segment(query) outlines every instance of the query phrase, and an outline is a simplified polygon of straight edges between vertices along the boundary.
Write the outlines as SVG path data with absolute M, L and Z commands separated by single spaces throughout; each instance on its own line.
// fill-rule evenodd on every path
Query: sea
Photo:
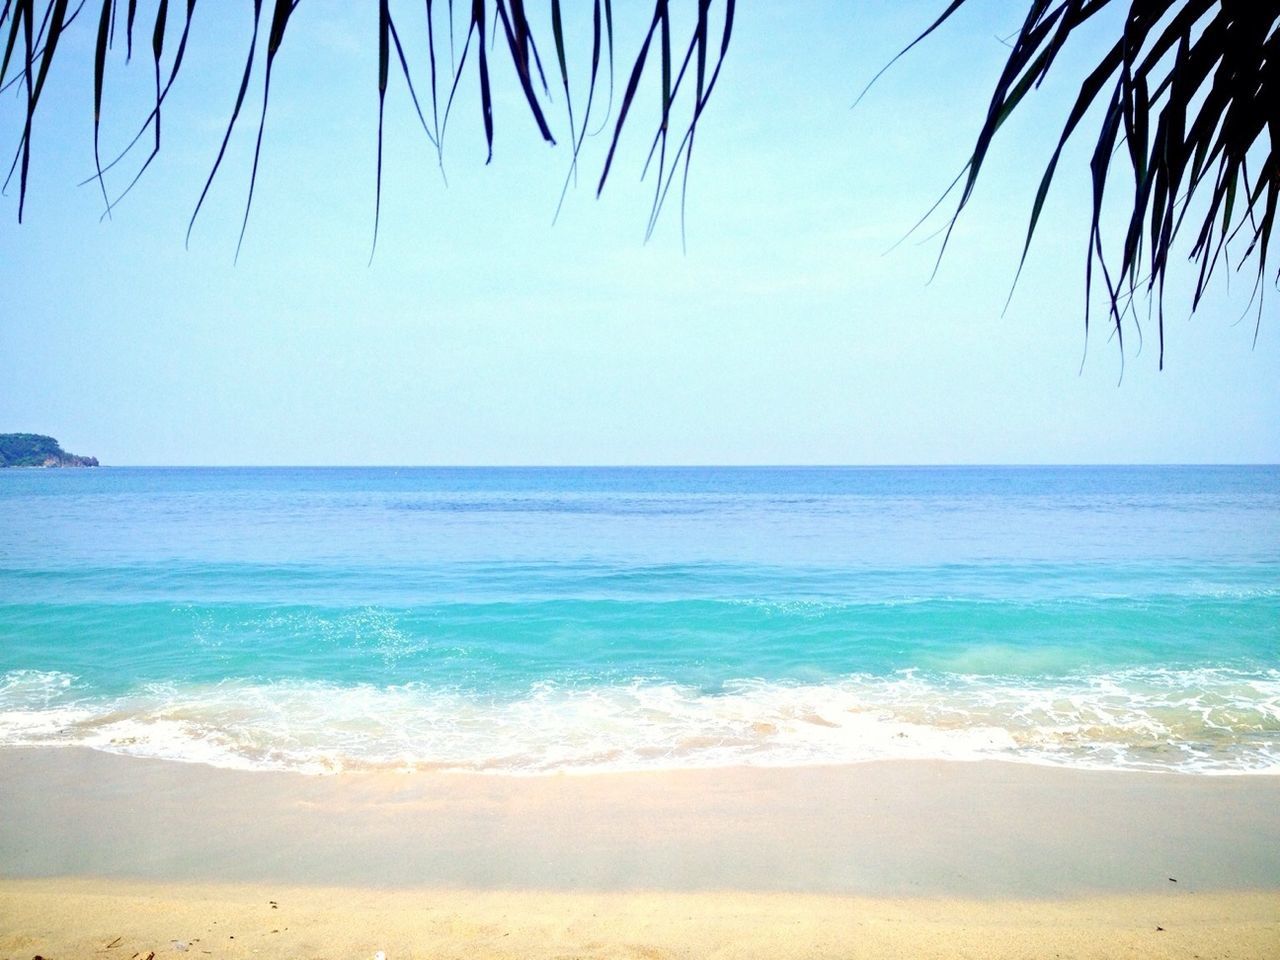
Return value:
M 1280 466 L 721 468 L 154 468 L 0 469 L 0 747 L 71 747 L 229 767 L 323 774 L 362 769 L 475 771 L 513 775 L 706 767 L 844 764 L 895 758 L 992 759 L 1060 766 L 1212 774 L 1280 774 Z

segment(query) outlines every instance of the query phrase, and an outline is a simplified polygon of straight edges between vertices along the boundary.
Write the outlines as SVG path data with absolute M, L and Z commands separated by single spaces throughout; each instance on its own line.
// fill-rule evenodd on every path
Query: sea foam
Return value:
M 537 682 L 518 695 L 502 697 L 410 684 L 387 687 L 300 681 L 149 684 L 114 698 L 86 695 L 68 674 L 16 670 L 0 678 L 0 743 L 11 745 L 80 745 L 121 754 L 208 763 L 216 766 L 325 773 L 351 769 L 450 770 L 522 774 L 635 770 L 744 765 L 785 766 L 852 763 L 888 759 L 1006 760 L 1087 768 L 1222 773 L 1280 773 L 1280 672 L 1251 673 L 1223 668 L 1188 670 L 1131 670 L 1030 684 L 1025 678 L 924 674 L 910 669 L 885 677 L 858 675 L 811 684 L 741 679 L 711 692 L 655 679 L 585 686 Z

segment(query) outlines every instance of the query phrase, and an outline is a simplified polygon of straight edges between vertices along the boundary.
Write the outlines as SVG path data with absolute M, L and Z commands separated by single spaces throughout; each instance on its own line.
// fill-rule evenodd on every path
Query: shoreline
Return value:
M 509 777 L 451 772 L 361 772 L 319 777 L 287 772 L 244 771 L 62 748 L 0 748 L 0 878 L 96 876 L 142 881 L 312 884 L 342 886 L 576 890 L 737 890 L 880 896 L 1055 897 L 1162 892 L 1174 877 L 1180 890 L 1277 889 L 1280 883 L 1280 778 L 1070 770 L 1017 763 L 893 760 L 832 767 L 732 768 Z
M 236 958 L 360 957 L 557 958 L 940 958 L 961 955 L 984 960 L 1032 956 L 1226 958 L 1280 956 L 1280 778 L 1066 770 L 992 761 L 876 761 L 846 767 L 744 768 L 532 777 L 453 773 L 349 773 L 323 777 L 281 772 L 247 772 L 65 748 L 0 748 L 0 958 L 143 957 L 175 954 Z

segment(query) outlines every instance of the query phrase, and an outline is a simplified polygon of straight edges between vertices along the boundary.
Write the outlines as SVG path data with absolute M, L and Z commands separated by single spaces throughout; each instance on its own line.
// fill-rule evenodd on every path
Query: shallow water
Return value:
M 1089 767 L 1280 772 L 1280 467 L 1107 468 L 337 469 L 129 469 L 0 471 L 0 744 L 66 743 L 235 766 L 329 770 L 372 765 L 509 771 L 846 762 L 881 757 L 995 757 Z

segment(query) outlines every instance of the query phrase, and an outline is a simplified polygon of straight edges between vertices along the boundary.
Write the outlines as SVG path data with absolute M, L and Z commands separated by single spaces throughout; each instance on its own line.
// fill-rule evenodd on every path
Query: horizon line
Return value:
M 630 470 L 641 469 L 664 470 L 731 469 L 927 469 L 1062 468 L 1191 467 L 1280 467 L 1280 461 L 1171 461 L 1003 462 L 799 463 L 469 463 L 293 463 L 276 464 L 234 463 L 217 464 L 113 463 L 101 464 L 96 468 L 54 468 L 32 467 L 26 469 L 353 469 L 531 470 Z

